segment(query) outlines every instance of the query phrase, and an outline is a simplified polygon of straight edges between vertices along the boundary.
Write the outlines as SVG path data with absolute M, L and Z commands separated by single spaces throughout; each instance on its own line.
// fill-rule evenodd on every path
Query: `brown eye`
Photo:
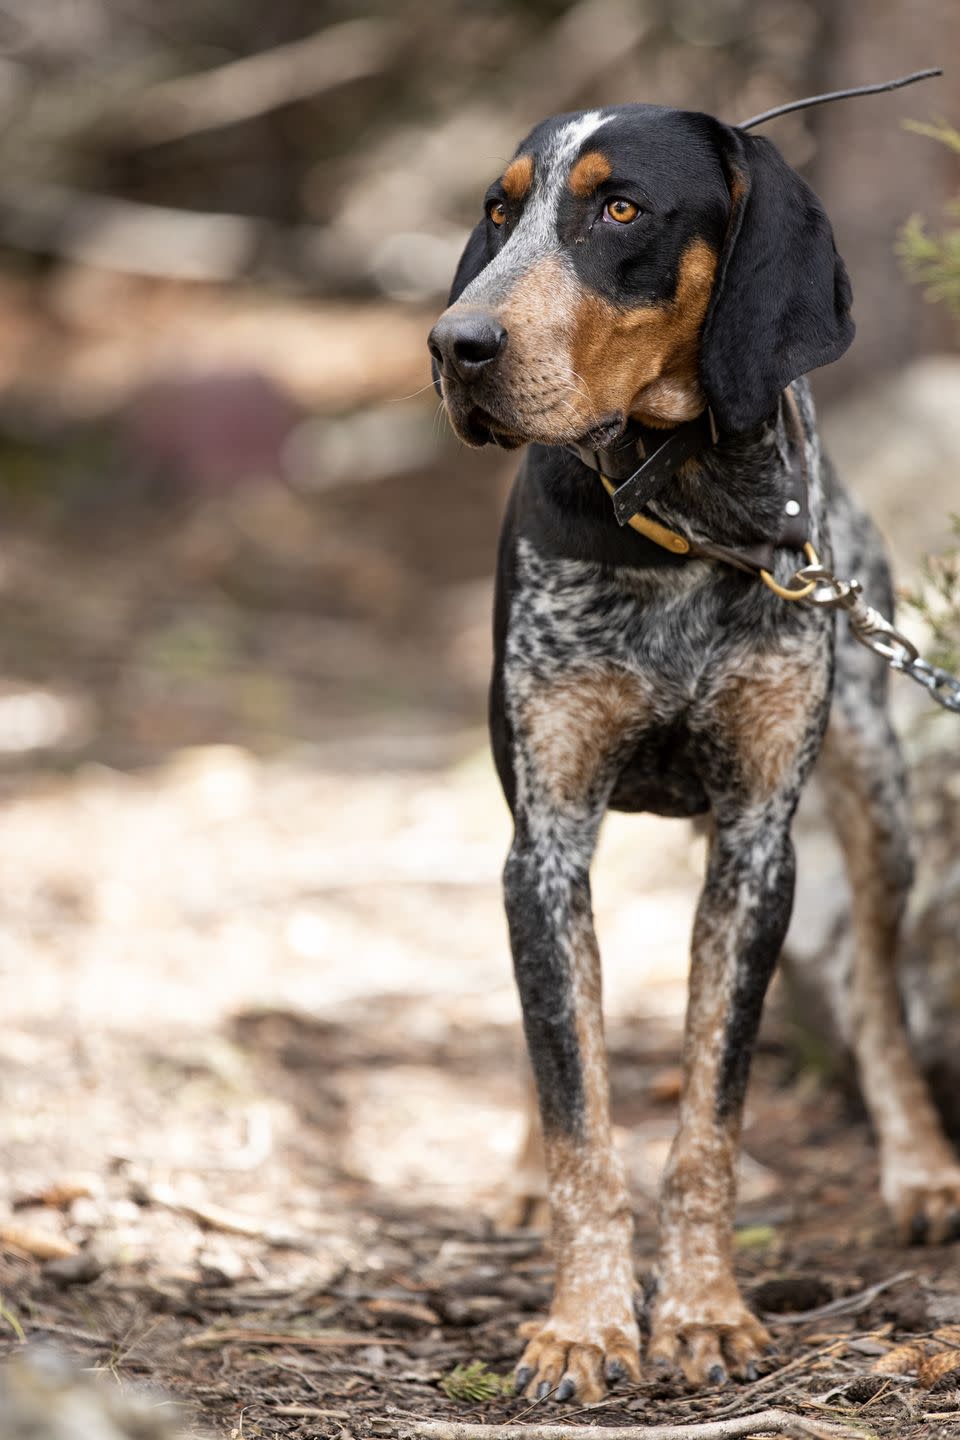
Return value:
M 505 222 L 506 218 L 506 211 L 503 202 L 493 202 L 488 209 L 488 214 L 493 223 L 498 227 L 502 226 Z
M 607 202 L 603 212 L 603 218 L 623 224 L 629 223 L 637 217 L 640 208 L 634 203 L 626 199 L 617 197 Z

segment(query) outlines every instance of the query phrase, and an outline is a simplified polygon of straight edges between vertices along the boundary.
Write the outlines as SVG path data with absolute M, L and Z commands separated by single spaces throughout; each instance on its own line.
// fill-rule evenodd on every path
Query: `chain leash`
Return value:
M 790 596 L 806 604 L 824 609 L 838 609 L 847 612 L 852 632 L 858 641 L 886 662 L 891 669 L 904 674 L 925 688 L 933 700 L 949 711 L 960 714 L 960 679 L 923 659 L 915 645 L 881 614 L 862 598 L 862 585 L 857 580 L 841 581 L 828 568 L 817 562 L 800 569 L 795 577 L 803 583 L 804 589 Z

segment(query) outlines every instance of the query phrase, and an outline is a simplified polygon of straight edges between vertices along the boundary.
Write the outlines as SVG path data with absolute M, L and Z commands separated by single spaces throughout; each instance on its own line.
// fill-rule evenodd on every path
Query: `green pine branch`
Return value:
M 914 215 L 902 227 L 896 248 L 903 261 L 907 275 L 913 281 L 924 286 L 924 296 L 928 301 L 944 303 L 960 318 L 960 227 L 947 227 L 934 234 L 930 233 L 922 216 Z M 944 119 L 931 123 L 905 121 L 905 128 L 914 133 L 931 138 L 960 155 L 960 131 Z M 945 208 L 948 217 L 960 219 L 960 196 Z
M 930 631 L 933 646 L 929 659 L 953 671 L 960 666 L 960 514 L 951 516 L 952 530 L 958 544 L 942 554 L 926 556 L 916 585 L 901 597 L 924 620 Z M 925 300 L 946 304 L 960 320 L 960 225 L 948 226 L 937 233 L 930 233 L 923 218 L 914 214 L 902 228 L 896 248 L 910 280 L 923 286 Z M 960 130 L 942 119 L 930 124 L 914 121 L 905 121 L 905 127 L 912 132 L 933 139 L 960 155 Z M 960 200 L 960 195 L 944 208 L 947 217 L 960 221 Z

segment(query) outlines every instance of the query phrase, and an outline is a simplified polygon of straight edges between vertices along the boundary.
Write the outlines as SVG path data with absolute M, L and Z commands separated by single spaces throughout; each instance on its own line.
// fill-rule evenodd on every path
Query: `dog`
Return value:
M 528 1342 L 515 1375 L 519 1391 L 592 1402 L 616 1379 L 640 1377 L 629 1198 L 611 1135 L 598 951 L 592 923 L 589 868 L 606 808 L 709 819 L 708 865 L 693 929 L 679 1122 L 662 1183 L 647 1357 L 701 1385 L 752 1377 L 770 1338 L 740 1296 L 731 1261 L 736 1159 L 749 1066 L 764 997 L 790 920 L 795 870 L 790 821 L 816 759 L 851 881 L 856 950 L 849 979 L 855 1061 L 879 1144 L 883 1194 L 906 1239 L 942 1242 L 960 1230 L 960 1170 L 907 1045 L 896 978 L 898 934 L 912 877 L 903 762 L 886 710 L 886 669 L 827 610 L 796 602 L 802 556 L 862 581 L 869 602 L 888 613 L 893 596 L 882 544 L 873 524 L 838 483 L 820 444 L 806 373 L 839 358 L 853 341 L 850 285 L 822 204 L 771 142 L 702 114 L 641 104 L 557 116 L 535 127 L 490 190 L 457 269 L 448 306 L 428 337 L 435 379 L 454 430 L 469 445 L 529 446 L 508 504 L 497 565 L 490 719 L 494 759 L 516 830 L 504 873 L 504 901 L 542 1124 L 556 1274 L 552 1308 Z

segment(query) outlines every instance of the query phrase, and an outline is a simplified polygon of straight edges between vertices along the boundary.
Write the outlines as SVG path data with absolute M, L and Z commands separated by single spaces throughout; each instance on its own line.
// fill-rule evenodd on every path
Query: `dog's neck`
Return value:
M 674 521 L 692 537 L 732 545 L 777 539 L 782 529 L 785 498 L 794 485 L 798 458 L 790 439 L 782 407 L 752 432 L 735 436 L 721 435 L 716 443 L 679 471 L 650 504 L 650 510 L 668 522 Z
M 723 434 L 670 478 L 644 512 L 693 539 L 728 546 L 748 546 L 764 541 L 776 541 L 783 528 L 784 501 L 795 479 L 797 440 L 792 444 L 782 406 L 752 432 L 734 436 Z M 621 530 L 598 473 L 575 457 L 552 448 L 533 446 L 528 478 L 539 497 L 530 510 L 531 519 L 565 555 L 608 563 L 642 566 L 685 562 L 655 554 L 657 548 L 629 529 Z M 805 384 L 795 386 L 804 433 L 810 433 L 809 400 Z

